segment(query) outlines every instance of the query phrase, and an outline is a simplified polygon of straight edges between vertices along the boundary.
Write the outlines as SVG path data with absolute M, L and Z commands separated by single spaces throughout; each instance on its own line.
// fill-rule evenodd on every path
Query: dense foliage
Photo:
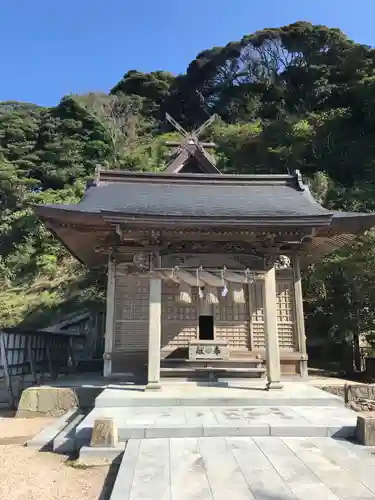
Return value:
M 203 51 L 189 65 L 185 73 L 176 77 L 167 72 L 160 71 L 146 74 L 138 71 L 128 71 L 109 93 L 65 96 L 56 107 L 48 108 L 17 102 L 3 102 L 0 109 L 0 323 L 49 321 L 53 313 L 68 303 L 70 308 L 100 298 L 100 277 L 94 276 L 72 260 L 66 252 L 37 221 L 29 207 L 31 203 L 78 200 L 87 178 L 93 175 L 97 165 L 127 169 L 160 170 L 166 159 L 165 137 L 170 132 L 163 118 L 166 110 L 186 127 L 198 126 L 214 112 L 222 118 L 208 132 L 218 145 L 217 153 L 218 167 L 228 172 L 284 172 L 298 167 L 310 181 L 313 192 L 328 208 L 363 211 L 375 210 L 375 49 L 352 42 L 340 30 L 299 22 L 289 26 L 262 30 L 225 46 Z M 342 340 L 351 338 L 359 332 L 372 332 L 375 307 L 375 254 L 374 235 L 370 234 L 351 247 L 344 249 L 310 270 L 305 281 L 309 332 Z

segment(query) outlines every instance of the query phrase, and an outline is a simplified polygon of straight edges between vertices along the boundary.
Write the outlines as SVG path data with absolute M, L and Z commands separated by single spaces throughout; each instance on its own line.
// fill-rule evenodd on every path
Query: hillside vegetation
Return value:
M 44 325 L 61 313 L 100 303 L 103 297 L 103 277 L 85 269 L 71 258 L 38 221 L 30 209 L 30 204 L 37 203 L 78 201 L 83 192 L 86 180 L 94 175 L 96 167 L 157 171 L 163 168 L 168 152 L 163 142 L 172 135 L 164 120 L 166 111 L 187 128 L 198 126 L 214 112 L 221 116 L 208 133 L 218 146 L 216 153 L 219 168 L 226 172 L 249 173 L 280 173 L 299 168 L 316 196 L 327 208 L 360 211 L 375 211 L 375 49 L 351 41 L 339 30 L 300 22 L 289 26 L 262 30 L 220 47 L 203 51 L 189 65 L 184 74 L 176 76 L 164 71 L 145 73 L 134 70 L 127 72 L 108 94 L 66 95 L 57 106 L 50 108 L 19 102 L 2 102 L 0 109 L 0 325 Z M 375 237 L 371 233 L 352 246 L 341 251 L 309 270 L 305 280 L 306 307 L 309 332 L 345 342 L 358 333 L 372 331 L 375 311 Z

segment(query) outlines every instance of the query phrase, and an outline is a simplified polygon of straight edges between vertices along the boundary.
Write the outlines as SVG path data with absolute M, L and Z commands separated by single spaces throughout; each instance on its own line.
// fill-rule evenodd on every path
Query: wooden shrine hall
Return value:
M 181 143 L 169 143 L 176 148 L 162 173 L 142 173 L 123 171 L 98 171 L 96 178 L 88 187 L 82 200 L 77 205 L 37 205 L 35 210 L 39 217 L 76 258 L 90 267 L 106 267 L 108 276 L 104 364 L 104 376 L 124 374 L 147 375 L 148 388 L 160 388 L 162 376 L 211 375 L 261 376 L 265 371 L 269 388 L 281 388 L 281 374 L 307 375 L 307 359 L 300 269 L 342 246 L 375 225 L 375 214 L 342 213 L 327 210 L 314 200 L 298 172 L 282 175 L 225 175 L 220 173 L 207 149 L 214 145 L 198 141 L 205 125 L 190 134 L 168 117 L 182 135 Z

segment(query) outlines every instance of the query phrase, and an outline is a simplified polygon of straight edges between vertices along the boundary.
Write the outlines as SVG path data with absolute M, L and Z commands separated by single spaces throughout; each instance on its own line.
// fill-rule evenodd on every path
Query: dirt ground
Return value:
M 36 434 L 45 426 L 54 420 L 50 418 L 12 418 L 8 415 L 0 414 L 0 499 L 23 500 L 108 500 L 112 481 L 109 467 L 105 466 L 85 469 L 74 467 L 74 463 L 68 462 L 66 457 L 46 452 L 38 452 L 30 448 L 24 447 L 24 443 Z

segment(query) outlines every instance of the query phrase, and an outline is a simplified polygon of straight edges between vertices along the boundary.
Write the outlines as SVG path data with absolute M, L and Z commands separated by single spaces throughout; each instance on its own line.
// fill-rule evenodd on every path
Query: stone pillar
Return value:
M 159 278 L 150 278 L 149 311 L 149 334 L 148 357 L 148 382 L 147 389 L 161 389 L 160 378 L 161 341 L 161 306 L 162 284 L 162 280 Z
M 303 301 L 302 286 L 300 268 L 299 255 L 293 255 L 292 264 L 293 272 L 294 292 L 295 315 L 298 350 L 301 354 L 300 369 L 300 374 L 302 378 L 308 375 L 308 360 L 306 344 L 305 326 L 304 322 Z
M 266 343 L 266 353 L 267 375 L 268 380 L 267 385 L 267 389 L 282 389 L 283 387 L 280 380 L 281 379 L 280 356 L 278 337 L 276 299 L 276 274 L 274 264 L 272 267 L 268 268 L 265 274 L 264 301 L 264 308 Z
M 103 375 L 108 378 L 112 373 L 112 354 L 114 337 L 115 317 L 115 284 L 116 264 L 110 255 L 108 262 L 107 285 L 106 308 L 105 344 L 105 347 L 103 356 L 104 364 Z

